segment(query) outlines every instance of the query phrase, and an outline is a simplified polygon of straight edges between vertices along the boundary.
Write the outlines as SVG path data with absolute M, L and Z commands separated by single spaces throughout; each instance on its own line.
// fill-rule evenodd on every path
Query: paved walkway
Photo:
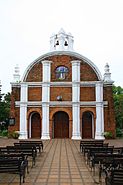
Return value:
M 98 176 L 98 171 L 97 170 L 95 176 L 91 171 L 86 162 L 82 154 L 80 153 L 79 148 L 79 141 L 75 141 L 68 139 L 53 139 L 48 141 L 44 141 L 44 152 L 36 158 L 36 164 L 32 169 L 31 166 L 31 160 L 29 163 L 29 174 L 26 174 L 25 183 L 22 185 L 92 185 L 99 184 L 99 183 Z M 0 185 L 19 185 L 19 176 L 17 175 L 4 174 L 0 174 Z M 9 145 L 14 144 L 12 143 L 16 140 L 0 139 L 0 146 Z M 118 141 L 118 140 L 111 140 L 107 141 L 112 145 L 119 146 L 123 146 L 123 140 Z M 100 184 L 104 185 L 104 178 L 103 178 L 101 183 Z

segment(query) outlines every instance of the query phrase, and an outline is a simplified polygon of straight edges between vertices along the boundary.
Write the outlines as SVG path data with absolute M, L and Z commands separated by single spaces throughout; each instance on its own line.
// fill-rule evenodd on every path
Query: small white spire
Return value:
M 66 34 L 63 28 L 62 27 L 58 33 L 59 34 Z
M 105 71 L 104 76 L 104 82 L 113 82 L 111 79 L 111 75 L 109 65 L 107 62 L 104 68 L 104 73 Z
M 20 73 L 19 75 L 20 71 L 18 64 L 16 64 L 13 76 L 13 81 L 16 82 L 20 82 Z
M 50 38 L 50 50 L 53 51 L 57 51 L 55 50 L 62 51 L 64 50 L 71 51 L 73 50 L 73 42 L 74 44 L 73 35 L 72 37 L 71 33 L 67 33 L 69 34 L 65 33 L 65 32 L 62 27 L 59 32 L 57 33 L 59 34 L 53 34 Z

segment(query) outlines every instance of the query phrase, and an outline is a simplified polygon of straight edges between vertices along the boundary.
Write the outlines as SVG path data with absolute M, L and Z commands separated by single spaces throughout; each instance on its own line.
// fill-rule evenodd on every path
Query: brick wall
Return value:
M 42 88 L 40 87 L 29 87 L 28 90 L 28 101 L 41 101 L 42 99 Z
M 20 87 L 12 87 L 12 94 L 15 100 L 16 101 L 20 101 Z
M 50 90 L 51 91 L 50 94 L 50 100 L 53 101 L 57 101 L 57 96 L 62 96 L 62 101 L 72 101 L 72 88 L 68 87 L 51 87 Z
M 11 131 L 19 131 L 20 125 L 19 127 L 20 123 L 20 111 L 19 107 L 16 107 L 15 110 L 15 125 L 13 126 L 9 126 L 8 130 Z
M 105 112 L 104 116 L 105 114 L 104 119 L 105 124 L 104 127 L 105 131 L 110 131 L 112 132 L 114 137 L 115 137 L 115 132 L 116 126 L 115 119 L 114 104 L 113 97 L 112 86 L 106 86 L 108 87 L 104 87 L 104 100 L 108 101 L 108 107 L 105 107 L 104 114 Z
M 93 87 L 81 87 L 80 90 L 80 101 L 95 101 L 95 88 Z
M 41 82 L 42 80 L 42 63 L 40 62 L 38 63 L 36 63 L 31 69 L 28 74 L 26 79 L 23 81 L 32 82 Z
M 51 81 L 58 81 L 60 80 L 56 78 L 55 69 L 59 66 L 63 65 L 67 67 L 68 67 L 69 71 L 68 75 L 66 77 L 65 81 L 72 81 L 72 66 L 71 61 L 74 60 L 80 60 L 81 62 L 80 73 L 80 77 L 81 81 L 94 81 L 98 80 L 97 76 L 93 69 L 86 63 L 78 58 L 66 55 L 57 55 L 49 57 L 42 59 L 45 60 L 49 60 L 53 62 L 51 65 Z M 31 69 L 28 74 L 26 79 L 25 80 L 25 81 L 30 82 L 38 82 L 42 81 L 42 63 L 40 62 L 36 64 L 31 68 Z
M 80 80 L 83 81 L 98 81 L 97 75 L 96 74 L 92 68 L 86 63 L 82 61 L 81 63 L 80 72 Z

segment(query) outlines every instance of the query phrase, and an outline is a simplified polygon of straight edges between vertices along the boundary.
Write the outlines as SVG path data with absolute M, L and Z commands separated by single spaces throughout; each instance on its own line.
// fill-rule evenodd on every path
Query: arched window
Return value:
M 66 77 L 68 73 L 68 68 L 64 66 L 60 66 L 58 67 L 57 67 L 55 71 L 56 75 L 56 78 L 60 80 L 64 80 Z

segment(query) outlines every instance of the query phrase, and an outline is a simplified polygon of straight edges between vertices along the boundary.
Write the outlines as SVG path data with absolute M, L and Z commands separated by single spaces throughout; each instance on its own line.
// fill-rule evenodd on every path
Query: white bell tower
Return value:
M 53 51 L 57 51 L 55 50 L 62 51 L 66 50 L 69 51 L 73 51 L 73 42 L 74 44 L 73 35 L 72 37 L 71 33 L 65 33 L 65 31 L 61 28 L 59 32 L 57 33 L 59 34 L 53 34 L 50 38 L 50 50 Z

